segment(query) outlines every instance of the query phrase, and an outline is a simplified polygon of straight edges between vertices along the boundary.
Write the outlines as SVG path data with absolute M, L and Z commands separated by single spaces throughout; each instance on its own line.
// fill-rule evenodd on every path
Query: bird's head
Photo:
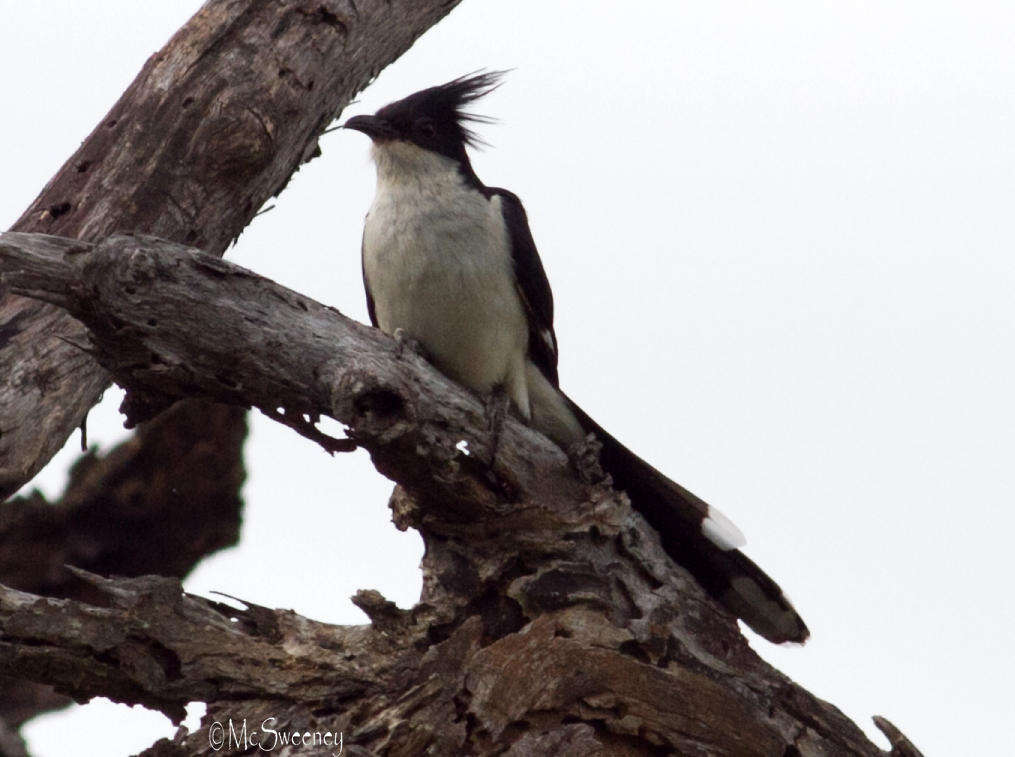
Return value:
M 465 107 L 498 87 L 504 72 L 484 72 L 460 77 L 444 84 L 424 89 L 383 107 L 373 115 L 354 116 L 343 124 L 344 128 L 359 131 L 370 137 L 377 149 L 394 148 L 399 149 L 398 145 L 410 145 L 468 165 L 465 147 L 480 144 L 478 136 L 467 126 L 471 123 L 489 123 L 492 119 L 464 111 Z

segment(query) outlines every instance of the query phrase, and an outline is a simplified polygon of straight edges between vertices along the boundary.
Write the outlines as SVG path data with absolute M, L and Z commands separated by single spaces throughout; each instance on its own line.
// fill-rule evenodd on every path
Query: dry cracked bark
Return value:
M 359 90 L 457 4 L 457 0 L 396 1 L 388 0 L 292 0 L 268 3 L 245 0 L 209 0 L 144 67 L 125 93 L 15 224 L 14 231 L 50 233 L 85 240 L 98 240 L 118 229 L 157 234 L 221 255 L 268 198 L 279 193 L 299 166 L 317 153 L 317 137 Z M 110 381 L 103 370 L 72 344 L 83 334 L 80 327 L 60 309 L 0 291 L 0 365 L 11 367 L 0 376 L 0 500 L 8 497 L 40 470 L 82 421 Z
M 93 449 L 74 463 L 64 495 L 58 501 L 48 501 L 37 492 L 11 499 L 0 508 L 0 584 L 49 597 L 94 600 L 94 587 L 63 568 L 67 564 L 106 574 L 133 576 L 149 573 L 183 577 L 205 556 L 238 541 L 242 503 L 239 492 L 245 478 L 241 450 L 246 433 L 245 412 L 240 408 L 194 400 L 179 403 L 150 423 L 144 424 L 135 436 L 101 456 Z M 41 712 L 69 704 L 46 687 L 0 679 L 0 720 L 15 728 Z
M 279 193 L 300 165 L 318 154 L 317 137 L 359 90 L 457 4 L 457 0 L 300 0 L 209 0 L 145 65 L 130 86 L 14 225 L 15 231 L 52 233 L 84 240 L 97 240 L 118 229 L 148 232 L 197 245 L 220 256 L 268 198 Z M 52 596 L 77 597 L 89 588 L 59 569 L 63 559 L 83 567 L 129 575 L 150 571 L 177 576 L 201 557 L 234 539 L 239 520 L 244 415 L 233 408 L 184 404 L 99 460 L 86 455 L 76 467 L 79 475 L 54 508 L 34 494 L 4 504 L 0 521 L 0 581 Z M 76 343 L 85 337 L 82 326 L 61 309 L 15 295 L 0 286 L 0 502 L 37 474 L 83 420 L 111 379 Z M 0 685 L 0 730 L 62 702 L 45 689 Z M 166 484 L 175 463 L 198 463 L 222 473 L 220 480 L 188 481 L 188 505 L 169 509 Z M 111 527 L 128 511 L 134 538 L 126 548 Z M 184 545 L 178 536 L 188 531 L 203 537 Z M 150 537 L 162 528 L 169 537 L 164 543 Z
M 516 421 L 508 421 L 492 470 L 481 403 L 412 354 L 400 354 L 390 339 L 317 302 L 200 251 L 148 237 L 116 236 L 95 245 L 39 235 L 0 235 L 0 272 L 9 287 L 64 308 L 89 328 L 89 350 L 127 391 L 137 420 L 185 396 L 261 408 L 329 448 L 313 421 L 326 414 L 346 425 L 351 440 L 368 450 L 379 470 L 399 484 L 390 502 L 399 528 L 417 528 L 425 541 L 423 597 L 411 610 L 400 610 L 372 591 L 355 598 L 373 622 L 363 627 L 331 627 L 285 612 L 250 606 L 242 612 L 183 594 L 173 580 L 154 578 L 115 581 L 86 577 L 105 597 L 92 603 L 47 599 L 9 590 L 0 594 L 2 672 L 54 685 L 77 699 L 99 694 L 158 708 L 177 719 L 186 701 L 207 701 L 209 710 L 199 730 L 153 746 L 149 755 L 205 754 L 213 722 L 246 721 L 253 727 L 270 717 L 273 728 L 341 732 L 349 754 L 694 754 L 787 755 L 882 754 L 842 712 L 809 694 L 759 658 L 741 636 L 735 622 L 665 555 L 654 532 L 607 483 L 577 476 L 560 450 Z M 912 745 L 895 732 L 893 754 L 912 755 Z

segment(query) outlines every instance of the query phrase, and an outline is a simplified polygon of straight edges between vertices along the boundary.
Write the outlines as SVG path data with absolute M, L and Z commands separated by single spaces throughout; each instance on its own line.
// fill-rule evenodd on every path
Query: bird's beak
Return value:
M 374 140 L 392 139 L 396 137 L 396 133 L 390 123 L 384 119 L 373 115 L 359 115 L 348 120 L 343 124 L 343 128 L 359 131 L 365 134 Z

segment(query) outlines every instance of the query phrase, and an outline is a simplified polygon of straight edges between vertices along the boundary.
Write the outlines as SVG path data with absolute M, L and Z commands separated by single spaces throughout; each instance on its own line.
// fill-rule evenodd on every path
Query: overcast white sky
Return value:
M 516 69 L 480 109 L 502 123 L 482 129 L 492 147 L 473 157 L 480 178 L 520 194 L 555 292 L 562 386 L 599 421 L 644 456 L 730 515 L 748 536 L 748 551 L 791 595 L 814 634 L 806 647 L 782 649 L 751 637 L 760 654 L 817 695 L 836 704 L 868 731 L 871 714 L 885 714 L 930 755 L 1002 753 L 1012 748 L 1010 682 L 1015 676 L 1010 550 L 1013 516 L 1015 250 L 1015 5 L 997 2 L 495 2 L 466 1 L 378 79 L 345 114 L 369 112 L 408 93 L 482 67 Z M 385 505 L 390 488 L 362 452 L 333 459 L 280 426 L 255 416 L 248 448 L 247 506 L 241 546 L 207 559 L 185 583 L 192 592 L 220 591 L 329 622 L 364 622 L 347 598 L 359 588 L 375 588 L 404 607 L 419 596 L 420 539 L 394 530 Z M 6 115 L 0 122 L 0 228 L 9 226 L 117 98 L 144 62 L 201 3 L 123 0 L 0 0 L 0 86 Z M 365 321 L 358 244 L 374 181 L 365 137 L 340 131 L 322 138 L 323 156 L 301 169 L 270 213 L 257 218 L 228 257 Z M 26 730 L 37 755 L 117 755 L 139 750 L 173 729 L 163 717 L 99 703 L 39 719 Z M 114 389 L 89 422 L 90 439 L 106 446 L 123 437 Z M 78 438 L 38 480 L 48 494 L 58 493 Z

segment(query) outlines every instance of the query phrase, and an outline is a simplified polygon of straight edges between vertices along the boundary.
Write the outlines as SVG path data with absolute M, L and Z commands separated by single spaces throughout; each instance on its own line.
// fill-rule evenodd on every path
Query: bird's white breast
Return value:
M 393 142 L 373 147 L 378 171 L 377 193 L 366 220 L 363 243 L 364 270 L 380 328 L 389 334 L 400 328 L 420 342 L 440 369 L 453 379 L 483 394 L 503 384 L 527 416 L 524 370 L 528 328 L 516 289 L 510 243 L 498 196 L 489 198 L 465 183 L 454 161 L 405 143 Z

